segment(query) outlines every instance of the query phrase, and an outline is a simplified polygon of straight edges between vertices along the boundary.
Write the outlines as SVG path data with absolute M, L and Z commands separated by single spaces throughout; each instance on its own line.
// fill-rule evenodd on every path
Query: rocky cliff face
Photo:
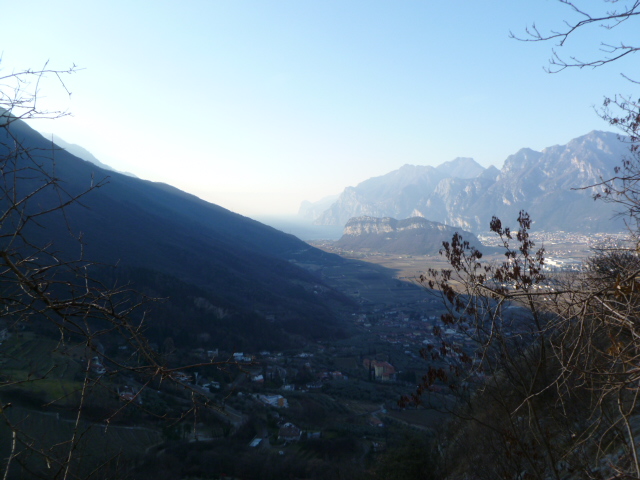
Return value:
M 619 229 L 621 225 L 612 221 L 613 207 L 603 202 L 593 202 L 592 197 L 598 189 L 582 189 L 614 175 L 614 169 L 628 152 L 627 146 L 612 133 L 594 131 L 565 145 L 549 147 L 539 152 L 525 148 L 507 158 L 501 170 L 491 167 L 484 169 L 470 159 L 457 159 L 437 167 L 415 166 L 406 165 L 384 176 L 370 179 L 354 187 L 347 188 L 334 204 L 315 220 L 319 224 L 345 224 L 350 218 L 361 216 L 403 218 L 418 216 L 476 232 L 486 232 L 492 216 L 496 215 L 507 222 L 514 222 L 521 208 L 529 212 L 537 229 L 544 230 L 589 231 L 610 231 Z
M 359 216 L 407 218 L 413 214 L 416 206 L 424 200 L 426 194 L 433 191 L 441 180 L 448 178 L 453 174 L 469 178 L 482 173 L 485 169 L 470 158 L 459 158 L 450 162 L 446 162 L 438 167 L 427 166 L 405 165 L 399 169 L 380 177 L 375 177 L 367 180 L 354 187 L 347 187 L 334 204 L 316 219 L 315 223 L 321 225 L 335 225 L 344 224 L 351 218 Z
M 444 241 L 450 241 L 453 235 L 457 230 L 468 242 L 480 249 L 482 245 L 472 233 L 436 222 L 430 221 L 420 217 L 416 217 L 400 220 L 388 217 L 380 218 L 365 216 L 350 218 L 345 227 L 343 237 L 334 245 L 349 250 L 418 255 L 430 255 L 438 253 Z
M 383 234 L 396 231 L 396 227 L 398 222 L 396 219 L 388 217 L 382 218 L 378 218 L 366 216 L 351 218 L 345 226 L 344 233 L 345 236 L 357 236 L 373 234 Z

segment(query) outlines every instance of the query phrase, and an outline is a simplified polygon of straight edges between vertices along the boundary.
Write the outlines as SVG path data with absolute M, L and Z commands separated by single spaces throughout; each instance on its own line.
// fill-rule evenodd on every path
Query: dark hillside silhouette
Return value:
M 62 211 L 55 212 L 42 218 L 38 227 L 32 226 L 28 234 L 35 243 L 53 242 L 52 249 L 71 256 L 78 256 L 80 247 L 71 235 L 81 236 L 85 258 L 111 265 L 157 272 L 164 276 L 174 277 L 178 283 L 190 284 L 205 292 L 211 303 L 233 314 L 263 317 L 270 314 L 306 333 L 327 334 L 335 320 L 334 311 L 327 305 L 349 305 L 349 300 L 330 288 L 323 288 L 322 296 L 313 292 L 321 280 L 296 264 L 334 264 L 343 262 L 340 258 L 311 247 L 297 238 L 203 200 L 165 184 L 151 182 L 104 170 L 55 146 L 23 122 L 17 121 L 11 124 L 11 132 L 43 167 L 59 179 L 62 187 L 71 196 L 81 193 L 91 185 L 108 177 L 104 185 Z M 53 191 L 43 191 L 32 204 L 34 209 L 60 202 Z M 36 172 L 32 178 L 27 174 L 19 186 L 25 191 L 36 188 L 38 180 Z M 172 296 L 165 286 L 158 289 L 163 295 Z

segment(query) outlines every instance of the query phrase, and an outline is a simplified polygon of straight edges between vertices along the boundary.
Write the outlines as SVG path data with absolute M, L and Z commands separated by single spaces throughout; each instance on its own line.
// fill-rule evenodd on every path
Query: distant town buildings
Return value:
M 289 442 L 299 441 L 302 435 L 302 431 L 292 423 L 285 423 L 279 430 L 278 436 L 278 440 Z
M 371 360 L 367 358 L 363 361 L 364 367 L 372 371 L 373 375 L 376 380 L 385 382 L 392 381 L 396 380 L 396 370 L 390 363 L 383 361 Z
M 270 395 L 258 394 L 256 398 L 267 405 L 277 408 L 288 408 L 288 403 L 286 398 L 281 395 L 275 394 Z

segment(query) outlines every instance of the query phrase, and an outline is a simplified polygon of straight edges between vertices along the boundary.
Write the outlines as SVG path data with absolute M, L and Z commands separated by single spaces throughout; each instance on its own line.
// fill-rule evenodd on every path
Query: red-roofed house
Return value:
M 370 368 L 374 371 L 375 379 L 384 382 L 395 380 L 396 376 L 396 372 L 394 367 L 388 362 L 366 359 L 364 359 L 363 364 L 366 368 Z

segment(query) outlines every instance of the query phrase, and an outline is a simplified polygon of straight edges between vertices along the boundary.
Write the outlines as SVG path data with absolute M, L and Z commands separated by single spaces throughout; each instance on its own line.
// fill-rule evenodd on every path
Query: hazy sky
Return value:
M 542 29 L 560 28 L 562 19 L 571 18 L 570 11 L 553 0 L 462 0 L 451 2 L 387 0 L 133 1 L 112 0 L 108 2 L 45 0 L 3 2 L 0 41 L 3 73 L 28 67 L 39 68 L 49 59 L 51 68 L 66 68 L 75 63 L 84 69 L 64 81 L 73 93 L 69 101 L 51 81 L 42 87 L 40 96 L 54 108 L 68 109 L 74 117 L 30 123 L 37 130 L 56 133 L 67 141 L 84 146 L 104 163 L 147 179 L 166 182 L 245 215 L 296 213 L 301 200 L 315 200 L 407 164 L 436 165 L 459 156 L 471 156 L 482 164 L 500 166 L 506 157 L 522 147 L 541 149 L 608 126 L 593 112 L 605 96 L 633 91 L 619 74 L 638 72 L 637 59 L 595 70 L 569 71 L 553 75 L 544 72 L 553 44 L 522 43 L 508 38 L 510 29 L 520 35 L 533 21 Z M 585 58 L 598 47 L 602 29 L 571 39 L 561 53 Z M 585 4 L 600 5 L 602 0 L 586 0 Z M 628 29 L 625 34 L 639 36 L 640 32 Z

